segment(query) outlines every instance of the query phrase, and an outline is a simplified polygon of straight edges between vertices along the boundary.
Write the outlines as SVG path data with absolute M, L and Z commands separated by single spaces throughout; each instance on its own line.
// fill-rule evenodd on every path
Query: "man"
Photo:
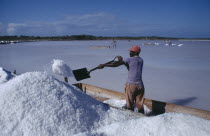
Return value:
M 134 111 L 134 104 L 135 102 L 137 109 L 138 107 L 138 112 L 144 113 L 143 105 L 144 97 L 144 85 L 142 79 L 143 60 L 139 55 L 141 51 L 141 49 L 139 46 L 135 45 L 130 49 L 130 57 L 124 60 L 123 59 L 121 56 L 118 56 L 118 61 L 114 63 L 108 64 L 101 64 L 100 63 L 99 68 L 102 69 L 105 67 L 117 67 L 123 65 L 124 65 L 127 67 L 128 71 L 128 78 L 126 82 L 125 88 L 126 104 L 127 105 L 122 108 L 128 109 Z
M 117 47 L 116 42 L 115 38 L 114 40 L 113 38 L 113 44 L 112 42 L 113 48 L 116 48 Z

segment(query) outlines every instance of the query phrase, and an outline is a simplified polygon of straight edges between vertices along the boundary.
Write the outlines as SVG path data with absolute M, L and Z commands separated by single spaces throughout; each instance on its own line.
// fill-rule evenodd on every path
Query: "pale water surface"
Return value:
M 143 79 L 146 90 L 146 98 L 158 100 L 206 110 L 210 110 L 209 104 L 210 88 L 210 41 L 172 41 L 172 46 L 167 46 L 165 41 L 156 40 L 158 41 L 135 40 L 128 41 L 124 40 L 117 41 L 117 49 L 99 48 L 94 48 L 91 46 L 107 46 L 111 45 L 111 41 L 107 40 L 103 41 L 55 41 L 33 42 L 20 43 L 16 44 L 0 45 L 0 66 L 10 71 L 17 70 L 18 75 L 19 74 L 30 71 L 46 71 L 51 73 L 51 64 L 54 59 L 60 59 L 69 65 L 72 69 L 76 69 L 85 67 L 89 70 L 95 67 L 99 64 L 112 60 L 116 55 L 120 55 L 124 58 L 128 57 L 130 47 L 135 44 L 140 45 L 142 49 L 141 56 L 144 60 Z M 117 68 L 106 68 L 102 70 L 97 70 L 91 73 L 91 78 L 83 80 L 82 82 L 122 92 L 124 92 L 124 86 L 127 76 L 127 72 L 126 67 L 122 66 Z M 156 43 L 156 45 L 141 45 L 144 43 Z M 77 82 L 71 77 L 70 82 L 73 83 Z M 55 76 L 63 81 L 63 77 Z

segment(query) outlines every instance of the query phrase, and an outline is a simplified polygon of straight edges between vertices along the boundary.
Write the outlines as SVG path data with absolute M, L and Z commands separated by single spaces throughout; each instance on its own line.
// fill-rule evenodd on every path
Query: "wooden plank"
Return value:
M 199 117 L 210 120 L 210 111 L 208 111 L 192 108 L 169 103 L 158 101 L 144 98 L 144 105 L 146 105 L 151 111 L 152 109 L 153 114 L 158 115 L 158 114 L 174 112 L 177 113 L 181 113 L 193 115 Z M 93 96 L 96 99 L 100 101 L 103 101 L 109 99 L 125 99 L 125 97 L 124 93 L 122 93 L 107 89 L 91 85 L 82 83 L 76 83 L 78 84 L 73 84 L 89 95 Z

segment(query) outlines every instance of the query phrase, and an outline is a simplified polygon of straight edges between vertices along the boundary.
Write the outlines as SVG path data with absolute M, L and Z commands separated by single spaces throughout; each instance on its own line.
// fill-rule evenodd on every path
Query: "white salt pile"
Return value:
M 114 107 L 121 108 L 126 105 L 126 100 L 125 99 L 121 100 L 117 99 L 110 99 L 103 101 L 103 102 Z M 146 115 L 150 115 L 152 111 L 153 110 L 151 110 L 145 105 L 143 105 L 144 110 L 144 114 Z M 134 110 L 136 113 L 138 110 L 134 104 L 135 109 L 134 107 Z
M 71 77 L 73 75 L 72 72 L 71 68 L 61 60 L 57 59 L 54 59 L 52 65 L 52 70 L 54 74 L 56 74 L 60 75 L 64 77 Z
M 7 82 L 9 80 L 14 77 L 14 76 L 15 75 L 10 72 L 6 70 L 1 67 L 0 68 L 0 84 Z
M 178 46 L 180 47 L 184 44 L 180 44 Z
M 210 132 L 210 121 L 209 121 L 199 118 L 187 115 L 174 113 L 175 114 L 172 113 L 168 114 L 163 114 L 158 116 L 152 117 L 145 117 L 137 119 L 128 120 L 126 121 L 113 123 L 109 125 L 102 127 L 97 130 L 97 133 L 100 134 L 111 136 L 209 136 Z
M 93 127 L 95 122 L 99 120 L 101 115 L 100 111 L 106 111 L 108 107 L 105 107 L 100 103 L 79 91 L 74 87 L 63 83 L 44 73 L 38 72 L 31 73 L 27 73 L 19 76 L 0 86 L 0 136 L 10 135 L 19 136 L 19 135 L 30 136 L 42 135 L 44 136 L 72 134 L 89 130 Z
M 105 100 L 104 103 L 111 105 L 115 107 L 120 108 L 124 106 L 125 106 L 126 102 L 125 98 L 124 100 L 112 99 L 107 99 L 109 100 Z
M 83 93 L 74 86 L 66 84 L 43 72 L 30 72 L 15 77 L 7 82 L 0 84 L 0 136 L 57 136 L 80 135 L 88 136 L 92 135 L 96 136 L 100 135 L 117 136 L 132 136 L 140 135 L 149 136 L 153 135 L 162 136 L 169 135 L 180 136 L 178 135 L 192 136 L 199 135 L 206 136 L 210 134 L 210 121 L 188 115 L 180 114 L 165 114 L 153 117 L 144 117 L 136 113 L 117 109 L 111 108 L 104 104 Z
M 49 136 L 70 135 L 83 132 L 89 131 L 94 128 L 100 124 L 104 124 L 112 122 L 117 119 L 122 120 L 127 117 L 123 113 L 113 112 L 116 110 L 109 110 L 108 106 L 102 103 L 97 101 L 79 90 L 77 88 L 59 81 L 45 73 L 37 72 L 33 72 L 29 73 L 26 73 L 16 77 L 13 79 L 5 83 L 0 85 L 0 136 L 17 136 L 21 135 L 28 136 Z M 111 119 L 110 121 L 104 117 Z M 98 122 L 103 119 L 103 122 Z M 119 116 L 115 115 L 119 113 Z M 113 117 L 107 117 L 111 115 Z

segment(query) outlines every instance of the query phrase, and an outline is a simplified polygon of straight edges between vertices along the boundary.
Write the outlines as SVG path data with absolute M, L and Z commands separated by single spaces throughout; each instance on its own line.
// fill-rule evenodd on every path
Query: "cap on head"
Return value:
M 140 53 L 141 49 L 139 46 L 135 45 L 133 45 L 131 49 L 128 51 L 134 51 L 132 52 Z

